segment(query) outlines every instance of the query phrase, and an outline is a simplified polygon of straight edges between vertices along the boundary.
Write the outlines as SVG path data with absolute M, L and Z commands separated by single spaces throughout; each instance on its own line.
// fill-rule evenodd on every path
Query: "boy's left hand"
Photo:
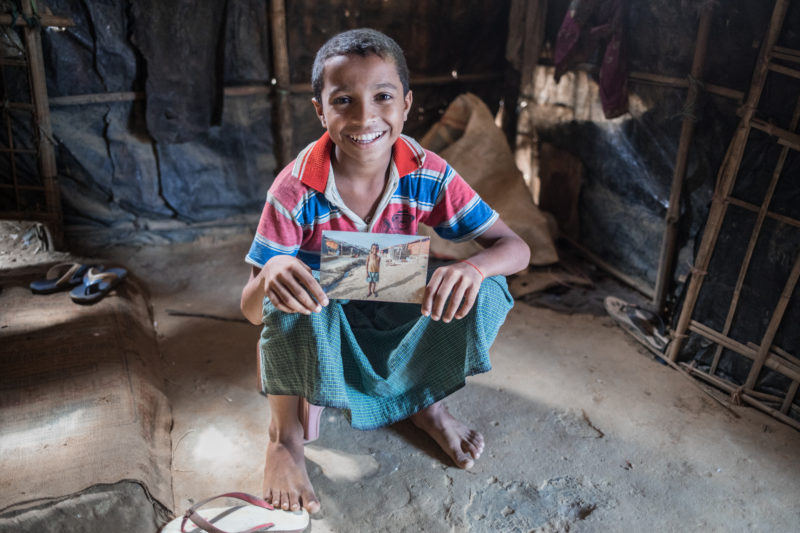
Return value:
M 423 299 L 422 314 L 430 317 L 434 320 L 442 320 L 446 323 L 450 322 L 453 318 L 460 319 L 467 315 L 475 303 L 483 278 L 476 268 L 466 263 L 459 262 L 436 269 L 427 285 Z

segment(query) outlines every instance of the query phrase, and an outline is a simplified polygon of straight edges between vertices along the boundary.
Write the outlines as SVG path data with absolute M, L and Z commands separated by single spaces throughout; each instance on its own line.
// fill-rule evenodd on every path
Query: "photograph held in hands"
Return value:
M 422 303 L 426 281 L 430 239 L 425 236 L 337 231 L 324 231 L 321 249 L 320 284 L 330 299 L 369 300 L 406 303 Z

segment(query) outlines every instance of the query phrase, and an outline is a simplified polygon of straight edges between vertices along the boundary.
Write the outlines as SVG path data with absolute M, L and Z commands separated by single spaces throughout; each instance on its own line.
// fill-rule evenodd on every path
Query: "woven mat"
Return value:
M 171 413 L 162 389 L 159 352 L 144 295 L 130 276 L 111 294 L 95 305 L 79 306 L 71 301 L 67 292 L 35 296 L 26 288 L 29 281 L 43 276 L 48 264 L 34 271 L 14 277 L 4 274 L 0 279 L 0 470 L 0 513 L 39 505 L 77 493 L 97 484 L 112 484 L 122 480 L 133 480 L 142 484 L 153 498 L 168 509 L 172 508 L 170 473 L 171 451 L 170 437 Z

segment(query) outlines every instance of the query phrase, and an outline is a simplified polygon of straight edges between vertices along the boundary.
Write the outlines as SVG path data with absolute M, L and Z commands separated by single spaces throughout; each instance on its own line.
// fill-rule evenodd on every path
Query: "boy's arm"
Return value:
M 476 300 L 481 283 L 487 277 L 498 275 L 510 275 L 527 267 L 530 259 L 530 247 L 502 221 L 499 217 L 496 222 L 475 240 L 485 248 L 468 259 L 469 263 L 460 262 L 438 268 L 434 273 L 426 288 L 422 308 L 422 314 L 430 317 L 434 320 L 442 319 L 446 323 L 454 318 L 459 319 L 467 315 Z M 451 302 L 444 308 L 449 296 Z
M 243 289 L 240 305 L 241 311 L 250 322 L 258 326 L 262 320 L 263 297 L 267 296 L 275 307 L 283 312 L 308 314 L 321 311 L 321 306 L 327 306 L 329 301 L 321 287 L 311 273 L 311 269 L 296 257 L 287 255 L 273 256 L 261 269 L 255 266 L 251 268 L 250 278 Z M 312 299 L 311 294 L 316 300 Z

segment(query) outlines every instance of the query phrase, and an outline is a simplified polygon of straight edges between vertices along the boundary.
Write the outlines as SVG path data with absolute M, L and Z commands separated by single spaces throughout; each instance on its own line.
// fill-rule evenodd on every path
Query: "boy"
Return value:
M 407 418 L 433 438 L 460 468 L 470 468 L 483 451 L 484 437 L 450 415 L 440 400 L 464 385 L 465 376 L 490 370 L 488 349 L 513 302 L 503 277 L 527 267 L 530 249 L 444 160 L 400 134 L 412 103 L 406 63 L 401 49 L 393 40 L 374 30 L 360 29 L 336 35 L 318 51 L 312 71 L 313 105 L 326 133 L 278 175 L 269 192 L 256 237 L 246 259 L 254 267 L 242 294 L 241 311 L 254 324 L 264 323 L 261 342 L 262 386 L 268 397 L 271 415 L 264 481 L 265 498 L 279 508 L 314 512 L 320 508 L 306 471 L 303 450 L 303 429 L 298 417 L 299 396 L 311 403 L 345 409 L 355 429 L 373 429 Z M 376 302 L 329 302 L 311 270 L 318 269 L 322 229 L 416 234 L 419 221 L 433 226 L 441 236 L 456 240 L 476 239 L 484 249 L 469 259 L 435 269 L 426 288 L 422 307 Z M 394 305 L 389 312 L 378 312 L 381 305 Z
M 371 247 L 370 252 L 366 260 L 366 280 L 368 284 L 368 291 L 367 298 L 372 295 L 376 297 L 378 296 L 377 288 L 377 284 L 379 281 L 381 259 L 379 255 L 379 248 L 377 244 L 372 244 Z

